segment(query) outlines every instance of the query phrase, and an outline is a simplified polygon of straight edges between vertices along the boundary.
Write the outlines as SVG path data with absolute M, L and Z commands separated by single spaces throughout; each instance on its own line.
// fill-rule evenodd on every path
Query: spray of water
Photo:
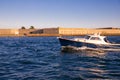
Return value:
M 87 52 L 93 53 L 91 52 L 98 53 L 103 53 L 113 51 L 111 52 L 115 51 L 120 52 L 120 48 L 90 48 L 85 46 L 79 47 L 68 46 L 64 46 L 63 48 L 62 46 L 62 51 L 65 52 L 85 52 L 89 53 Z

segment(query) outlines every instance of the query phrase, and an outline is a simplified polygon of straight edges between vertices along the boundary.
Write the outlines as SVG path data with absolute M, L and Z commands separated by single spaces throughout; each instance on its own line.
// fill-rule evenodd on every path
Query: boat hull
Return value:
M 61 46 L 69 46 L 80 47 L 85 46 L 95 48 L 97 48 L 97 45 L 93 44 L 87 43 L 76 41 L 71 40 L 62 38 L 59 38 L 59 43 L 60 41 Z
M 63 38 L 58 38 L 61 45 L 62 46 L 69 46 L 80 47 L 87 46 L 85 47 L 96 48 L 119 48 L 120 50 L 120 45 L 115 45 L 117 46 L 112 45 L 98 44 L 87 43 L 83 42 L 77 41 L 72 40 Z

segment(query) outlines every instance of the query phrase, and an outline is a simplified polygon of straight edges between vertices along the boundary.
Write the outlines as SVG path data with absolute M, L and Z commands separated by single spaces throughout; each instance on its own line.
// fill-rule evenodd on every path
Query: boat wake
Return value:
M 79 47 L 68 46 L 64 46 L 63 48 L 62 46 L 62 52 L 90 52 L 99 53 L 112 52 L 120 52 L 120 48 L 90 48 L 85 46 Z
M 115 51 L 120 52 L 120 44 L 116 43 L 109 43 L 111 42 L 107 40 L 106 36 L 102 36 L 99 34 L 94 34 L 92 35 L 88 35 L 83 38 L 76 38 L 70 39 L 58 37 L 60 38 L 58 38 L 60 43 L 62 47 L 62 51 L 65 52 L 86 52 L 93 53 L 91 52 L 95 53 L 93 52 L 97 53 L 95 52 L 100 53 L 109 52 L 113 51 L 111 52 Z

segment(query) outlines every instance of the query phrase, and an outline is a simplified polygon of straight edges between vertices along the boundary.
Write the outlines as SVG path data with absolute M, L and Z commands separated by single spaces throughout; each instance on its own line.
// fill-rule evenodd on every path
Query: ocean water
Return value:
M 103 53 L 85 52 L 74 52 L 76 53 L 70 52 L 61 52 L 61 48 L 59 42 L 56 37 L 0 37 L 0 80 L 105 80 L 103 79 L 112 80 L 119 80 L 120 78 L 120 53 L 119 51 L 115 52 L 107 52 Z M 120 37 L 118 36 L 112 36 L 108 38 L 110 39 L 108 40 L 115 42 L 120 43 Z

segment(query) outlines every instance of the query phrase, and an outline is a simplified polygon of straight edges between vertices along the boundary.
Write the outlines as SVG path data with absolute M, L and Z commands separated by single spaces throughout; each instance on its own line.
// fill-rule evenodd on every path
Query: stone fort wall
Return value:
M 17 29 L 0 29 L 0 36 L 12 36 L 19 35 L 19 30 Z
M 83 35 L 90 34 L 99 33 L 105 35 L 120 35 L 120 29 L 93 29 L 79 28 L 59 28 L 59 34 L 64 35 L 64 34 L 67 35 Z
M 100 33 L 104 35 L 120 35 L 120 29 L 94 29 L 80 28 L 63 28 L 60 27 L 56 28 L 51 28 L 37 29 L 0 29 L 0 36 L 22 36 L 33 35 L 34 33 L 34 36 L 38 35 L 36 36 L 41 36 L 41 34 L 49 34 L 52 35 L 53 34 L 54 35 L 58 34 L 56 35 L 84 35 L 89 34 Z M 46 36 L 48 35 L 44 35 Z

